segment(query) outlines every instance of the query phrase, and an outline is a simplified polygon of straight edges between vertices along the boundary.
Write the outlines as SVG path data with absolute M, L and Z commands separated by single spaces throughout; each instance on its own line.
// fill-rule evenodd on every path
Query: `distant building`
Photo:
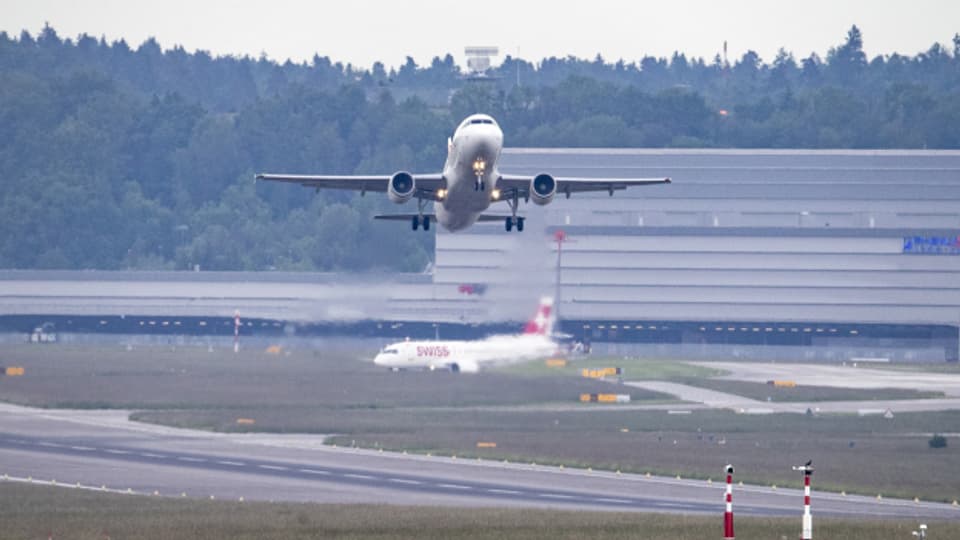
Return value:
M 529 223 L 539 214 L 548 230 L 563 229 L 571 241 L 563 250 L 560 312 L 566 331 L 588 341 L 654 345 L 664 352 L 759 356 L 777 354 L 827 359 L 868 358 L 956 360 L 960 319 L 960 151 L 735 150 L 505 150 L 502 168 L 511 172 L 601 176 L 672 176 L 675 184 L 621 192 L 556 200 L 542 209 L 527 207 Z M 546 253 L 530 254 L 529 240 L 504 235 L 500 225 L 478 225 L 467 234 L 437 234 L 435 284 L 490 281 L 486 299 L 503 298 L 497 287 L 529 289 L 532 283 L 514 284 L 512 268 L 532 269 L 546 292 L 554 287 L 555 247 L 546 235 L 541 239 Z M 804 349 L 778 347 L 773 345 L 804 345 Z

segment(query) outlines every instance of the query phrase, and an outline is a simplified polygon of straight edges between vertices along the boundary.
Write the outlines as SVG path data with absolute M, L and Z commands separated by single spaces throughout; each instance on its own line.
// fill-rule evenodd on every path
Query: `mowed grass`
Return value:
M 816 484 L 822 489 L 950 501 L 960 498 L 960 441 L 952 436 L 946 449 L 931 449 L 926 445 L 931 433 L 960 434 L 960 412 L 900 414 L 890 420 L 879 417 L 778 415 L 764 416 L 738 415 L 728 411 L 697 411 L 685 416 L 599 404 L 579 404 L 580 392 L 619 392 L 632 394 L 634 402 L 665 400 L 665 395 L 567 374 L 536 376 L 499 371 L 474 375 L 439 372 L 390 373 L 369 363 L 370 351 L 322 349 L 273 355 L 258 351 L 208 351 L 204 348 L 153 347 L 129 351 L 122 347 L 23 346 L 2 349 L 2 363 L 26 367 L 26 376 L 0 379 L 0 400 L 49 407 L 112 407 L 136 409 L 135 420 L 221 431 L 253 431 L 337 434 L 331 443 L 417 452 L 579 466 L 717 479 L 724 463 L 737 464 L 739 480 L 762 484 L 797 485 L 800 479 L 789 467 L 813 458 L 817 467 Z M 672 378 L 676 372 L 690 374 L 689 367 L 671 367 L 660 362 L 648 364 L 648 371 Z M 496 442 L 495 449 L 477 449 L 477 442 Z M 236 422 L 241 418 L 254 420 L 254 424 Z
M 339 445 L 520 462 L 701 478 L 719 479 L 725 463 L 736 464 L 739 479 L 749 483 L 798 487 L 803 479 L 789 468 L 813 458 L 817 471 L 815 480 L 819 489 L 929 500 L 951 501 L 960 498 L 960 445 L 954 437 L 947 448 L 933 449 L 928 446 L 930 432 L 960 433 L 960 412 L 897 414 L 892 420 L 877 416 L 834 415 L 810 417 L 796 414 L 742 415 L 720 410 L 697 410 L 688 415 L 671 415 L 666 412 L 609 409 L 597 404 L 574 410 L 518 410 L 431 408 L 339 411 L 336 415 L 310 416 L 298 410 L 276 411 L 239 410 L 223 411 L 148 411 L 135 415 L 136 419 L 168 425 L 229 431 L 250 428 L 236 424 L 237 415 L 255 419 L 257 429 L 340 434 L 328 441 Z M 477 448 L 479 442 L 496 443 L 496 448 Z
M 849 388 L 803 385 L 792 387 L 779 387 L 769 384 L 755 382 L 720 379 L 688 378 L 677 378 L 677 382 L 721 392 L 733 394 L 761 401 L 784 402 L 853 401 L 921 399 L 940 398 L 944 397 L 944 392 L 922 391 L 899 388 Z
M 699 540 L 719 537 L 722 531 L 720 516 L 691 516 L 636 513 L 611 513 L 513 509 L 414 507 L 374 505 L 332 505 L 168 499 L 156 497 L 115 495 L 58 488 L 0 483 L 0 539 L 59 538 L 102 540 L 113 537 L 134 540 L 184 538 L 201 540 L 306 539 L 322 538 L 391 540 L 396 539 L 463 540 L 508 538 L 524 540 L 573 539 Z M 851 540 L 907 539 L 919 523 L 907 520 L 858 521 L 860 520 L 816 519 L 817 537 Z M 736 532 L 739 539 L 766 539 L 797 538 L 800 524 L 799 518 L 736 518 Z M 931 522 L 930 538 L 960 538 L 960 522 Z
M 529 362 L 501 367 L 498 371 L 511 374 L 535 376 L 554 375 L 580 376 L 582 369 L 597 369 L 609 367 L 621 367 L 624 379 L 635 380 L 671 380 L 681 378 L 702 378 L 726 375 L 726 371 L 714 368 L 691 364 L 676 360 L 654 359 L 645 359 L 630 357 L 584 357 L 575 359 L 560 367 L 551 367 L 544 361 Z
M 580 393 L 615 391 L 631 395 L 634 400 L 669 399 L 667 395 L 624 386 L 614 387 L 607 383 L 561 376 L 526 379 L 500 373 L 456 374 L 444 371 L 392 373 L 371 363 L 375 350 L 293 350 L 271 355 L 261 350 L 243 350 L 238 354 L 221 349 L 210 352 L 204 347 L 140 347 L 129 350 L 123 347 L 55 345 L 11 345 L 0 350 L 0 365 L 24 366 L 26 376 L 0 379 L 0 400 L 31 406 L 59 408 L 200 409 L 254 408 L 264 410 L 279 408 L 333 409 L 443 406 L 512 405 L 561 401 L 577 402 Z

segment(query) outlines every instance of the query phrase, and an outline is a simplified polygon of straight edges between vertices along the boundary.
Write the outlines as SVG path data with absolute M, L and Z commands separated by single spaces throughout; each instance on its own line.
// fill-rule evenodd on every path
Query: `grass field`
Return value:
M 658 360 L 654 359 L 603 357 L 597 358 L 589 357 L 570 362 L 564 367 L 550 367 L 544 362 L 539 361 L 513 365 L 497 368 L 501 372 L 522 375 L 538 376 L 551 375 L 558 375 L 579 376 L 582 369 L 596 369 L 606 367 L 620 367 L 623 372 L 623 377 L 635 380 L 639 379 L 648 380 L 671 380 L 681 378 L 704 378 L 729 374 L 725 371 L 718 369 L 691 364 L 675 360 Z
M 282 504 L 169 499 L 84 492 L 58 488 L 0 483 L 0 539 L 18 540 L 36 538 L 105 540 L 111 538 L 136 540 L 186 538 L 201 540 L 306 539 L 320 538 L 397 540 L 402 539 L 472 540 L 509 538 L 522 540 L 573 539 L 700 540 L 719 537 L 723 528 L 719 517 L 526 510 L 340 505 Z M 885 520 L 867 522 L 817 518 L 815 525 L 818 538 L 841 538 L 845 540 L 876 540 L 909 538 L 918 522 Z M 736 532 L 740 539 L 770 539 L 797 538 L 800 522 L 795 518 L 772 519 L 737 517 Z M 929 524 L 930 538 L 960 538 L 960 522 L 934 522 Z
M 513 405 L 562 401 L 577 402 L 580 393 L 611 392 L 630 394 L 635 401 L 669 399 L 668 395 L 596 381 L 562 376 L 523 378 L 495 372 L 464 375 L 443 371 L 392 373 L 373 365 L 369 358 L 374 351 L 316 350 L 295 350 L 277 355 L 247 350 L 237 354 L 222 350 L 210 352 L 200 347 L 158 347 L 140 348 L 51 345 L 15 345 L 0 350 L 0 365 L 25 366 L 26 377 L 0 379 L 0 400 L 39 407 L 156 409 L 295 408 L 369 409 L 432 406 Z
M 581 376 L 581 370 L 609 367 L 621 367 L 624 380 L 666 380 L 738 395 L 762 401 L 785 402 L 810 401 L 856 401 L 918 399 L 943 397 L 943 392 L 923 392 L 907 389 L 894 388 L 874 389 L 861 389 L 803 385 L 792 388 L 776 387 L 762 383 L 719 379 L 713 378 L 730 374 L 725 370 L 673 360 L 610 357 L 606 358 L 589 358 L 570 363 L 563 367 L 549 367 L 543 362 L 533 362 L 503 367 L 497 371 L 511 374 L 531 376 L 564 375 L 575 377 Z
M 674 378 L 678 382 L 762 401 L 783 402 L 853 401 L 891 400 L 943 398 L 944 392 L 928 392 L 897 388 L 848 388 L 800 385 L 793 387 L 778 387 L 764 383 L 721 379 L 691 378 Z
M 129 351 L 122 347 L 8 346 L 0 352 L 3 364 L 25 366 L 26 376 L 0 379 L 0 400 L 49 407 L 115 407 L 136 409 L 135 420 L 222 431 L 256 431 L 337 434 L 335 444 L 581 466 L 716 479 L 723 464 L 736 463 L 740 480 L 762 484 L 797 485 L 799 480 L 789 466 L 814 458 L 819 489 L 949 501 L 960 498 L 960 443 L 952 437 L 947 448 L 933 450 L 926 445 L 931 433 L 960 433 L 960 412 L 899 414 L 893 419 L 854 416 L 738 415 L 728 411 L 697 411 L 684 416 L 577 402 L 580 392 L 619 392 L 632 394 L 634 402 L 665 400 L 662 394 L 574 376 L 576 369 L 533 376 L 544 364 L 474 375 L 433 372 L 390 373 L 362 360 L 364 353 L 353 350 L 294 351 L 276 356 L 253 350 L 236 354 L 199 348 L 156 347 Z M 638 361 L 626 367 L 657 377 L 701 381 L 715 372 L 684 364 Z M 496 449 L 476 449 L 480 442 L 497 442 Z M 255 425 L 237 424 L 237 418 L 254 418 Z M 609 362 L 598 361 L 585 367 L 604 367 Z

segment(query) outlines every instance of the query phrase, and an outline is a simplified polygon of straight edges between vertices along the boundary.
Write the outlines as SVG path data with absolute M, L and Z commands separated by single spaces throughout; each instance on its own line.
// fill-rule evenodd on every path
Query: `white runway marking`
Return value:
M 389 481 L 391 482 L 410 485 L 420 485 L 423 483 L 419 481 L 405 479 L 395 478 L 390 478 Z
M 474 488 L 471 488 L 473 487 L 454 484 L 448 484 L 444 483 L 442 484 L 438 484 L 438 487 L 450 489 L 465 490 L 469 490 Z
M 345 477 L 359 479 L 371 480 L 375 478 L 372 476 L 360 474 L 347 473 L 347 474 L 342 475 Z
M 307 474 L 324 475 L 330 475 L 329 471 L 325 471 L 310 469 L 299 469 L 300 472 L 309 473 Z
M 81 451 L 91 451 L 95 450 L 94 448 L 83 446 L 71 446 L 70 448 L 74 450 Z
M 123 455 L 130 454 L 130 452 L 122 450 L 112 449 L 104 449 L 104 452 L 119 455 Z
M 190 457 L 183 456 L 176 458 L 179 460 L 189 462 L 206 462 L 206 459 L 200 458 L 196 458 Z
M 260 468 L 271 470 L 288 470 L 288 467 L 269 465 L 264 465 L 262 464 L 257 466 Z
M 508 495 L 517 495 L 521 494 L 521 492 L 513 490 L 499 489 L 492 488 L 485 491 L 492 493 Z
M 541 493 L 537 495 L 543 498 L 560 499 L 567 500 L 575 498 L 573 496 L 556 494 L 545 493 Z
M 158 454 L 150 453 L 140 453 L 141 456 L 146 457 L 158 459 L 166 459 L 167 457 L 168 456 Z
M 245 466 L 245 463 L 233 461 L 225 461 L 221 460 L 223 461 L 217 461 L 218 464 L 220 464 L 232 466 Z
M 595 498 L 594 501 L 607 503 L 620 504 L 630 504 L 632 501 L 622 499 L 604 498 Z

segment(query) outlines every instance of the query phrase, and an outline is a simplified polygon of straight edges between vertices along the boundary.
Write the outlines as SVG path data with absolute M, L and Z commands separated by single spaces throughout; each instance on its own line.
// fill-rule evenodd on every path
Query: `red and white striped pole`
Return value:
M 802 531 L 801 540 L 812 540 L 812 525 L 811 502 L 811 490 L 810 486 L 811 478 L 814 470 L 811 464 L 813 461 L 809 461 L 803 466 L 794 466 L 792 470 L 802 471 L 804 474 L 804 513 L 802 519 Z
M 734 523 L 732 505 L 732 479 L 734 471 L 734 467 L 728 464 L 725 469 L 726 473 L 726 488 L 725 499 L 726 507 L 724 517 L 724 540 L 731 540 L 735 538 L 734 529 Z
M 234 352 L 237 353 L 239 352 L 239 332 L 241 324 L 239 311 L 236 309 L 234 316 Z

